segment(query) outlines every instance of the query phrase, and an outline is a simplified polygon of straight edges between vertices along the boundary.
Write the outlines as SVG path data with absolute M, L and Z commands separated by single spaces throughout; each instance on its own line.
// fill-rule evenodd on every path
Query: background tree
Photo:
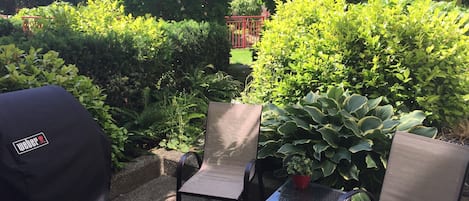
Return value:
M 236 15 L 251 16 L 259 15 L 262 11 L 263 2 L 260 0 L 234 0 L 230 2 L 231 13 L 232 15 Z

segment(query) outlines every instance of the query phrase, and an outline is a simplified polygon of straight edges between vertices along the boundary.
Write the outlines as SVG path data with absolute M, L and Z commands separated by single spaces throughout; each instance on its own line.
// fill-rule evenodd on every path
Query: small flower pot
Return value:
M 293 175 L 292 178 L 294 184 L 296 188 L 301 190 L 307 188 L 311 180 L 311 178 L 310 176 L 300 175 Z

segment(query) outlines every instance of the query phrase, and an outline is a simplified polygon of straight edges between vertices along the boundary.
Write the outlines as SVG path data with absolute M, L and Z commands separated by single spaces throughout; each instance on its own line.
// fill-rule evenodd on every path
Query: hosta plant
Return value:
M 341 87 L 334 87 L 329 89 L 327 93 L 311 92 L 297 104 L 278 107 L 272 104 L 266 106 L 263 116 L 259 157 L 263 158 L 271 156 L 285 159 L 292 155 L 302 155 L 311 159 L 313 170 L 312 179 L 324 184 L 338 188 L 351 189 L 355 187 L 364 188 L 374 193 L 379 192 L 384 175 L 392 138 L 397 129 L 430 137 L 434 137 L 438 131 L 434 128 L 425 127 L 421 124 L 425 118 L 423 111 L 414 111 L 399 117 L 394 115 L 392 105 L 382 105 L 382 97 L 372 99 L 356 94 L 351 95 Z

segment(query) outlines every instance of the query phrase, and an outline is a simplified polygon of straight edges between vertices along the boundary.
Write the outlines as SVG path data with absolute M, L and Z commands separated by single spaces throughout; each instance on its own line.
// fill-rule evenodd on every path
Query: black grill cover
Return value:
M 99 126 L 83 106 L 70 94 L 60 87 L 54 86 L 48 86 L 39 88 L 30 89 L 0 94 L 0 201 L 103 201 L 108 200 L 111 169 L 110 164 L 110 143 Z

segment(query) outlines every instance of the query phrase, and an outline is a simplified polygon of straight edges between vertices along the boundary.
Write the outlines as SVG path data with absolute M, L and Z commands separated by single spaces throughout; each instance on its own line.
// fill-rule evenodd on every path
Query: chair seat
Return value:
M 232 199 L 238 199 L 243 191 L 243 183 L 244 167 L 237 167 L 222 165 L 215 166 L 205 165 L 194 175 L 187 181 L 183 185 L 179 191 L 181 192 L 195 194 L 201 194 L 209 196 L 225 198 Z

